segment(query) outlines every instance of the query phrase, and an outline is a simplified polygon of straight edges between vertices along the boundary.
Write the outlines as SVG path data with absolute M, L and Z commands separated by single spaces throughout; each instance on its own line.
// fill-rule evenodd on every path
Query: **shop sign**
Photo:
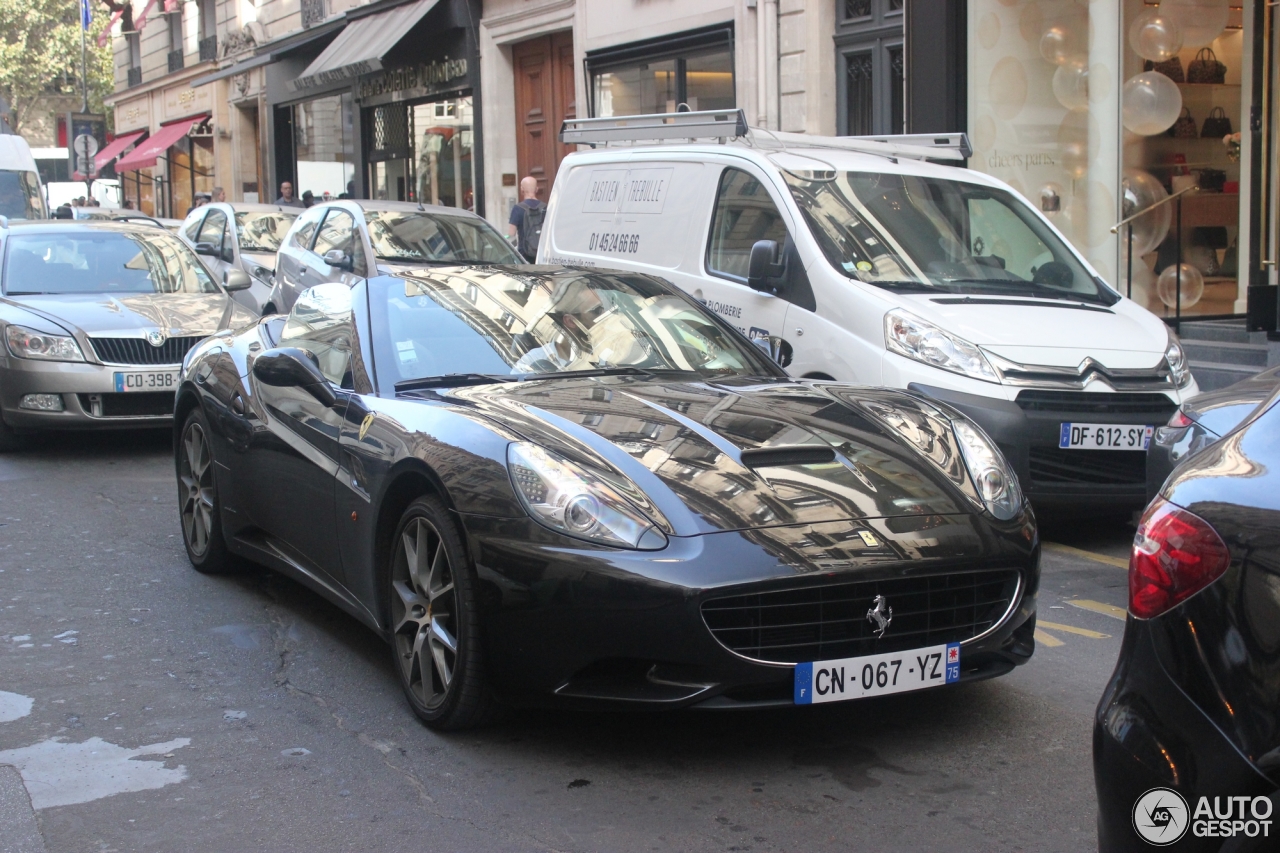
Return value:
M 446 59 L 439 61 L 386 70 L 376 75 L 362 79 L 359 85 L 359 98 L 363 100 L 384 95 L 408 91 L 441 88 L 453 81 L 465 78 L 468 72 L 468 59 Z
M 208 85 L 200 87 L 180 86 L 164 90 L 164 113 L 165 120 L 169 120 L 186 117 L 195 114 L 212 112 L 212 86 Z
M 115 129 L 118 134 L 126 131 L 149 128 L 151 122 L 150 99 L 145 97 L 115 105 Z

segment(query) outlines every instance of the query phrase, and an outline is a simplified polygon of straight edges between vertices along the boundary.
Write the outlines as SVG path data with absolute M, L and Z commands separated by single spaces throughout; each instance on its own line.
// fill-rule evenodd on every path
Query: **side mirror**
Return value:
M 198 255 L 202 255 L 215 257 L 219 257 L 219 252 L 216 246 L 211 243 L 205 242 L 199 242 L 195 244 L 195 250 Z
M 312 395 L 316 400 L 327 407 L 331 407 L 337 399 L 327 379 L 307 352 L 298 348 L 286 347 L 266 351 L 255 359 L 252 370 L 255 377 L 263 384 L 275 387 L 298 387 Z
M 234 262 L 235 258 L 234 250 L 229 246 L 224 246 L 221 251 L 220 257 L 224 261 L 229 263 Z
M 229 292 L 234 292 L 248 289 L 252 283 L 252 279 L 247 273 L 242 270 L 236 269 L 229 269 L 224 271 L 223 278 L 224 289 Z
M 784 264 L 779 262 L 779 247 L 776 241 L 770 240 L 759 240 L 754 243 L 751 250 L 748 269 L 748 286 L 758 291 L 772 292 L 775 288 L 768 283 L 768 279 L 782 275 L 784 271 Z
M 785 369 L 793 362 L 793 348 L 791 344 L 782 337 L 770 335 L 767 339 L 770 358 Z
M 323 261 L 330 266 L 338 268 L 349 272 L 353 270 L 354 266 L 352 256 L 339 249 L 333 249 L 326 252 L 322 257 Z

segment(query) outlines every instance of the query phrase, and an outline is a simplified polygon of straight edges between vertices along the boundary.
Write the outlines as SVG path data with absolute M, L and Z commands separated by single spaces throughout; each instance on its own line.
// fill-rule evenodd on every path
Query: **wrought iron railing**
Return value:
M 182 50 L 178 49 L 169 52 L 167 56 L 168 66 L 168 70 L 170 73 L 184 69 L 184 55 Z
M 217 57 L 217 37 L 216 34 L 203 39 L 198 42 L 199 58 L 200 62 L 212 61 L 216 61 Z
M 307 28 L 324 20 L 326 16 L 325 5 L 325 0 L 301 0 L 300 5 L 302 27 Z
M 127 71 L 127 85 L 130 87 L 136 86 L 142 84 L 142 71 L 141 67 L 130 67 Z
M 1199 187 L 1192 185 L 1176 192 L 1144 208 L 1121 220 L 1109 229 L 1114 235 L 1123 227 L 1127 229 L 1127 289 L 1126 296 L 1132 299 L 1133 277 L 1133 222 L 1164 204 L 1176 203 L 1175 218 L 1175 312 L 1171 324 L 1175 330 L 1180 330 L 1181 311 L 1182 233 L 1182 197 L 1188 193 L 1198 191 Z

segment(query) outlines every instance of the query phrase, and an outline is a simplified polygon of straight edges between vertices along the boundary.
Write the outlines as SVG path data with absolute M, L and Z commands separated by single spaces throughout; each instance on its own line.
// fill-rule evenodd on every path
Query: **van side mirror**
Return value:
M 296 387 L 306 391 L 325 407 L 331 407 L 338 400 L 327 379 L 307 352 L 299 348 L 285 347 L 266 351 L 255 359 L 252 370 L 253 374 L 262 384 L 277 387 Z
M 322 255 L 322 260 L 328 265 L 349 272 L 353 271 L 354 265 L 352 256 L 339 249 L 331 249 Z
M 779 247 L 776 241 L 770 240 L 759 240 L 754 243 L 752 247 L 749 260 L 747 282 L 748 286 L 757 291 L 772 292 L 775 288 L 768 283 L 768 279 L 781 276 L 785 270 L 785 265 L 779 261 Z
M 234 292 L 248 289 L 252 283 L 250 276 L 242 270 L 236 269 L 226 269 L 223 275 L 223 285 L 225 290 L 229 292 Z

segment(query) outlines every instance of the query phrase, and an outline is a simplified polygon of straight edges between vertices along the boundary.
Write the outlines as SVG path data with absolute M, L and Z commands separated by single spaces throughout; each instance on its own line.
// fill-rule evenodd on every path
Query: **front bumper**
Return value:
M 717 639 L 704 619 L 702 605 L 710 599 L 787 590 L 803 594 L 848 582 L 913 580 L 925 575 L 1007 570 L 1018 576 L 1018 589 L 1000 620 L 961 650 L 961 682 L 1003 675 L 1032 655 L 1039 552 L 1033 521 L 1024 517 L 993 536 L 982 521 L 965 516 L 920 520 L 932 529 L 911 530 L 914 519 L 869 520 L 675 537 L 662 552 L 633 552 L 589 547 L 545 530 L 532 521 L 468 516 L 462 517 L 481 583 L 481 615 L 490 683 L 509 701 L 525 704 L 652 708 L 781 706 L 794 704 L 794 662 L 767 661 L 734 651 Z M 841 551 L 839 534 L 861 526 L 889 545 L 877 556 L 854 544 Z M 884 646 L 859 650 L 856 655 L 896 650 L 887 634 Z M 856 622 L 875 598 L 868 594 Z M 816 543 L 807 555 L 801 542 Z M 915 641 L 912 649 L 933 644 Z
M 23 431 L 55 429 L 114 429 L 130 427 L 168 426 L 172 423 L 174 391 L 116 393 L 115 388 L 115 372 L 177 370 L 179 366 L 151 365 L 140 367 L 105 365 L 81 362 L 45 362 L 0 355 L 0 417 L 12 429 Z M 19 406 L 25 394 L 60 394 L 65 409 L 60 412 L 25 409 Z
M 1146 452 L 1142 451 L 1063 450 L 1058 447 L 1061 423 L 1147 424 L 1158 427 L 1168 422 L 1178 404 L 1161 392 L 1128 393 L 1021 390 L 1015 402 L 912 383 L 908 390 L 955 408 L 979 424 L 1000 447 L 1016 473 L 1024 492 L 1037 509 L 1060 508 L 1137 509 L 1147 502 Z

